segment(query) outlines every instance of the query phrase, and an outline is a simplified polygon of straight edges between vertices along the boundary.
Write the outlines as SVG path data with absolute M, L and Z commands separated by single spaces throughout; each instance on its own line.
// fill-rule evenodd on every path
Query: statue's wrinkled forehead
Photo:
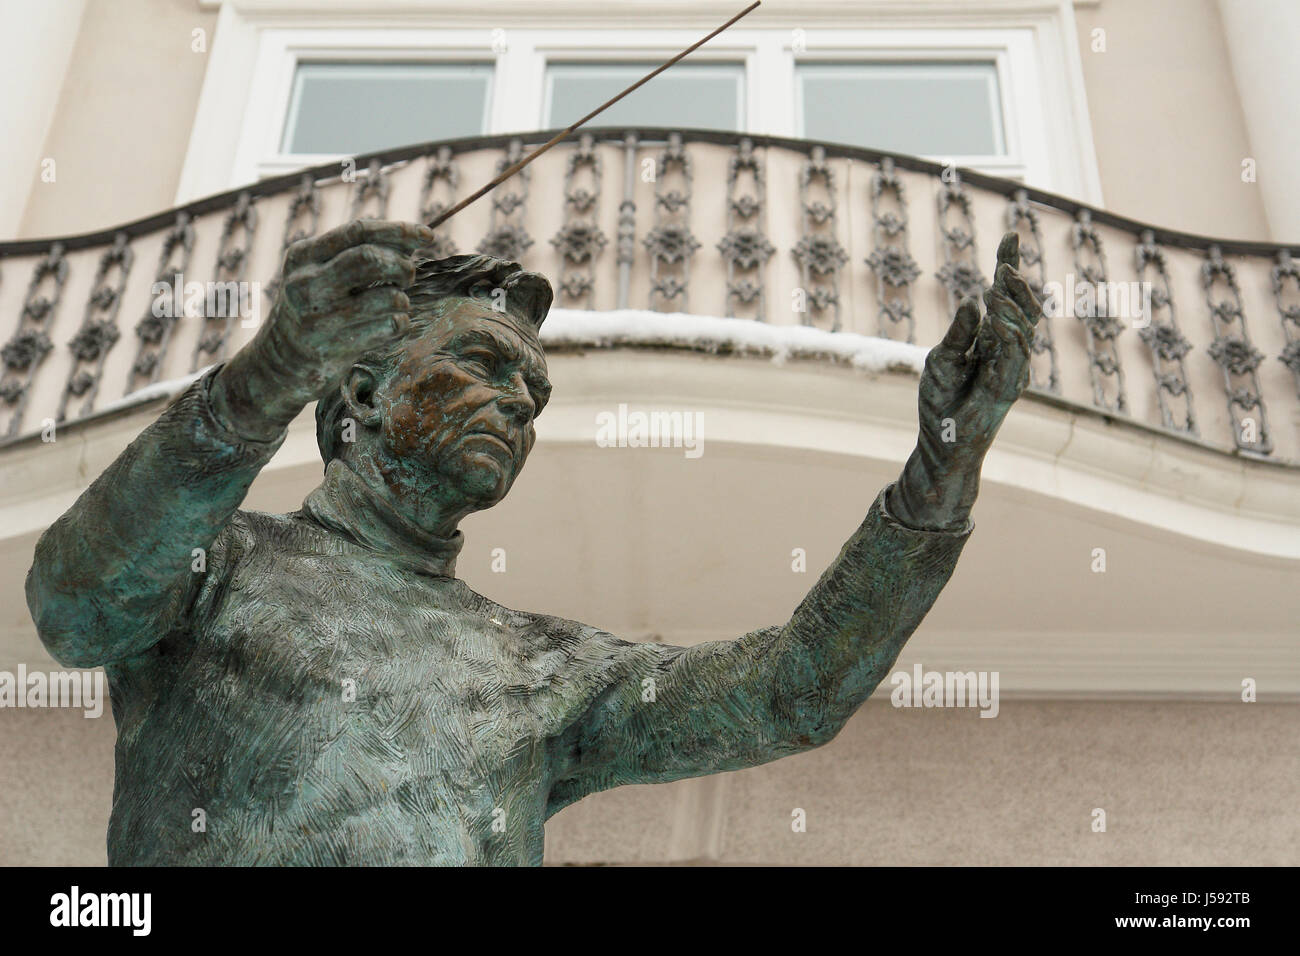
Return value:
M 498 311 L 482 300 L 457 297 L 445 301 L 439 309 L 423 314 L 417 313 L 413 318 L 422 324 L 426 323 L 437 339 L 451 341 L 464 332 L 477 329 L 485 331 L 496 330 L 509 332 L 511 339 L 521 340 L 528 349 L 536 352 L 539 357 L 544 357 L 544 351 L 537 328 L 526 318 L 509 311 Z

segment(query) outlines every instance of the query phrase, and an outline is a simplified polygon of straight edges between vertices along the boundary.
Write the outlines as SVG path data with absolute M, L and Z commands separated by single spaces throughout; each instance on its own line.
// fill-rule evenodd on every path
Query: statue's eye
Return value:
M 486 379 L 494 378 L 499 365 L 496 356 L 489 352 L 481 350 L 477 350 L 462 356 L 460 364 L 478 377 Z

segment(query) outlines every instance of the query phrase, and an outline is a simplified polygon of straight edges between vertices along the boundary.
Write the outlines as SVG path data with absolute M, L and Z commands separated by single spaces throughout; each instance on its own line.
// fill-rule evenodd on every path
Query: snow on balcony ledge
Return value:
M 928 349 L 917 345 L 847 332 L 832 332 L 801 325 L 772 325 L 752 320 L 643 310 L 619 310 L 600 312 L 552 308 L 540 334 L 546 347 L 608 347 L 625 346 L 686 348 L 714 352 L 769 355 L 778 363 L 790 358 L 830 358 L 849 363 L 853 368 L 868 372 L 905 371 L 920 374 Z

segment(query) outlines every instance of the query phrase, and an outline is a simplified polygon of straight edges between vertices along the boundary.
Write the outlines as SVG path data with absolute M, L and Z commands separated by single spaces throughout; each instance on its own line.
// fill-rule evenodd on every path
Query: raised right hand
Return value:
M 317 236 L 296 242 L 286 251 L 280 286 L 265 324 L 217 375 L 212 388 L 213 407 L 223 421 L 245 439 L 272 440 L 305 405 L 338 380 L 357 359 L 404 331 L 409 322 L 409 302 L 403 290 L 414 280 L 413 253 L 435 241 L 433 232 L 420 224 L 378 220 L 356 220 Z

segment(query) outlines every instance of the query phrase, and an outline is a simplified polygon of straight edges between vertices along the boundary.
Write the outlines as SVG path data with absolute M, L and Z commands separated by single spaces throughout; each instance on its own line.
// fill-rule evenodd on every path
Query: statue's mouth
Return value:
M 515 450 L 512 444 L 505 438 L 497 433 L 480 429 L 469 433 L 469 436 L 485 438 L 505 449 L 513 459 L 515 454 Z

